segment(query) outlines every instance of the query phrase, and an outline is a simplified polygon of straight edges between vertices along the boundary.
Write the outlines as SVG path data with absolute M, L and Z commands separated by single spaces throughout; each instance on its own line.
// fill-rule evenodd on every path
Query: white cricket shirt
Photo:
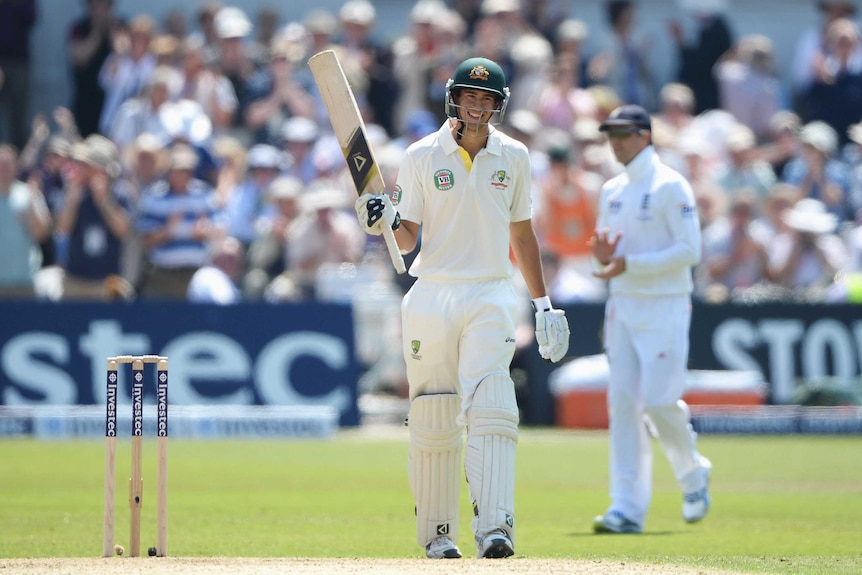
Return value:
M 408 148 L 399 172 L 393 200 L 403 219 L 422 225 L 420 251 L 410 268 L 410 274 L 417 277 L 458 280 L 476 280 L 511 277 L 513 269 L 509 256 L 510 223 L 531 219 L 532 212 L 530 190 L 530 162 L 527 148 L 524 144 L 496 130 L 491 131 L 486 146 L 475 156 L 469 171 L 458 145 L 450 133 L 447 120 L 438 131 L 414 143 Z
M 684 177 L 661 162 L 653 147 L 649 145 L 625 167 L 625 171 L 607 182 L 601 189 L 597 230 L 609 229 L 611 239 L 620 231 L 623 235 L 614 255 L 626 257 L 626 272 L 610 280 L 610 293 L 638 296 L 658 296 L 691 294 L 693 286 L 691 268 L 700 262 L 701 254 L 701 234 L 696 204 L 691 187 Z

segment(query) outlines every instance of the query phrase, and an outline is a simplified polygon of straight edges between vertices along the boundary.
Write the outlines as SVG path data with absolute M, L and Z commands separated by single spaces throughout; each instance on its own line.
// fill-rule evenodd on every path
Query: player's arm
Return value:
M 531 219 L 510 223 L 510 243 L 519 268 L 529 291 L 531 298 L 539 298 L 547 295 L 546 285 L 545 285 L 538 242 L 532 224 Z
M 531 296 L 535 310 L 536 329 L 535 333 L 540 355 L 548 361 L 559 362 L 568 352 L 570 331 L 564 310 L 553 309 L 547 293 L 541 262 L 539 245 L 530 219 L 510 223 L 510 244 Z

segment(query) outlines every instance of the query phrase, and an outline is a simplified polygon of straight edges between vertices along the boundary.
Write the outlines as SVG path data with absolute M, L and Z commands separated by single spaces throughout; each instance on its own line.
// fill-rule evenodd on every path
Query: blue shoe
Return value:
M 702 489 L 692 492 L 684 494 L 683 500 L 682 511 L 683 519 L 689 523 L 694 523 L 703 519 L 707 514 L 710 507 L 709 482 L 711 470 L 711 463 L 703 457 L 703 468 L 705 471 L 706 481 L 705 485 Z
M 593 531 L 598 534 L 604 534 L 608 533 L 615 534 L 638 534 L 642 532 L 642 527 L 635 522 L 628 519 L 618 511 L 608 511 L 605 515 L 596 517 L 593 521 Z

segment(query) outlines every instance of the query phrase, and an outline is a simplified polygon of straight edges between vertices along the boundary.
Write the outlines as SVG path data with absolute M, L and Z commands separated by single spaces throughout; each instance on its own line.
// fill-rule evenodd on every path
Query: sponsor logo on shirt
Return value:
M 402 189 L 400 186 L 396 185 L 394 189 L 389 192 L 390 200 L 394 207 L 399 204 L 402 197 Z
M 681 217 L 688 218 L 695 217 L 697 214 L 697 209 L 695 205 L 687 204 L 679 204 Z
M 613 200 L 609 202 L 608 207 L 610 213 L 615 214 L 620 212 L 622 208 L 622 202 L 618 200 Z
M 454 175 L 452 171 L 447 169 L 440 169 L 434 175 L 435 185 L 438 190 L 444 191 L 452 189 L 454 185 Z

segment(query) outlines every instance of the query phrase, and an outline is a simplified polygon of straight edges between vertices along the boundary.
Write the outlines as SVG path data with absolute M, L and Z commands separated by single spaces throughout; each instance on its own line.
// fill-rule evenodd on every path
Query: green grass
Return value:
M 597 536 L 590 534 L 590 520 L 607 507 L 607 434 L 546 430 L 523 430 L 518 455 L 517 500 L 517 549 L 519 557 L 595 559 L 691 565 L 757 573 L 829 575 L 848 575 L 862 572 L 862 438 L 801 436 L 769 437 L 701 436 L 699 449 L 713 461 L 713 509 L 703 524 L 687 525 L 680 518 L 680 494 L 661 451 L 655 452 L 655 492 L 644 535 L 634 536 Z M 176 556 L 214 556 L 419 557 L 421 552 L 414 539 L 413 505 L 406 477 L 406 439 L 372 439 L 350 431 L 327 441 L 172 441 L 170 445 L 170 554 Z M 98 556 L 101 550 L 104 449 L 102 441 L 41 442 L 28 440 L 0 440 L 0 557 L 69 557 Z M 145 442 L 143 549 L 155 544 L 155 441 Z M 129 441 L 118 443 L 117 542 L 128 545 L 128 498 Z M 465 488 L 462 493 L 461 548 L 470 551 L 469 504 Z

